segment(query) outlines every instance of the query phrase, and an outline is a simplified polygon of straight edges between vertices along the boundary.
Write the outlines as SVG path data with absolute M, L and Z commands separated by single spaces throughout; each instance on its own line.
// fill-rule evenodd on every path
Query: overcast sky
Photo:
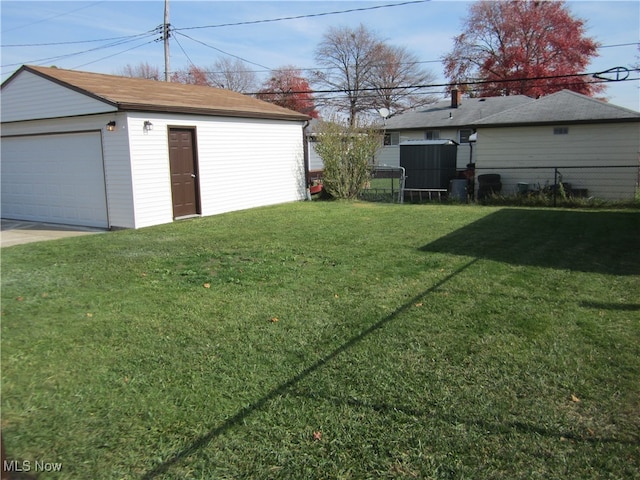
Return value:
M 425 1 L 418 3 L 400 1 L 272 1 L 202 1 L 170 0 L 170 24 L 177 30 L 170 43 L 171 70 L 186 68 L 190 63 L 209 68 L 219 57 L 242 58 L 262 77 L 268 70 L 288 65 L 311 69 L 315 66 L 314 51 L 330 26 L 357 26 L 361 23 L 391 44 L 407 47 L 437 78 L 437 83 L 446 83 L 440 58 L 452 48 L 452 38 L 459 33 L 471 3 L 463 1 Z M 1 72 L 3 81 L 23 64 L 42 65 L 112 74 L 117 73 L 126 65 L 147 62 L 164 71 L 163 43 L 154 29 L 164 22 L 164 0 L 132 1 L 2 1 L 0 5 L 1 21 Z M 566 3 L 574 16 L 586 21 L 587 34 L 602 44 L 599 55 L 588 68 L 586 72 L 598 72 L 620 66 L 626 67 L 639 62 L 640 22 L 640 1 L 570 1 Z M 640 111 L 640 81 L 609 82 L 605 95 L 611 103 Z M 640 78 L 639 72 L 631 72 L 629 78 Z M 251 22 L 275 19 L 283 20 L 256 23 Z M 323 15 L 346 10 L 356 11 Z M 283 17 L 306 17 L 287 20 Z M 444 92 L 440 86 L 434 92 Z

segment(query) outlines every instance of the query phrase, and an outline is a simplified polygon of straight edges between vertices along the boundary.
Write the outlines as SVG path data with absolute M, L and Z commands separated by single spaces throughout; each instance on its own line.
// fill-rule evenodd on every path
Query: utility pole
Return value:
M 165 0 L 164 7 L 164 19 L 163 30 L 164 50 L 165 72 L 165 82 L 170 82 L 170 64 L 169 41 L 169 26 L 170 28 L 169 19 L 169 0 Z

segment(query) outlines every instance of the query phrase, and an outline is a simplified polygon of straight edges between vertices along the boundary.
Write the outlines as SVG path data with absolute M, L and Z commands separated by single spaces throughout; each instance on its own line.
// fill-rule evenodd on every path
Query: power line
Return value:
M 188 27 L 176 28 L 172 28 L 173 31 L 227 27 L 265 23 L 325 16 L 386 8 L 413 4 L 430 2 L 432 0 L 413 0 L 400 3 L 357 8 L 340 11 L 336 11 L 276 18 L 214 25 Z M 53 46 L 58 45 L 76 44 L 96 42 L 109 41 L 130 38 L 145 35 L 145 33 L 130 36 L 99 39 L 73 41 L 21 44 L 8 44 L 0 45 L 1 48 L 20 47 Z M 105 2 L 104 0 L 88 5 L 84 6 L 75 10 L 35 22 L 33 24 L 59 17 L 96 4 Z M 159 26 L 153 31 L 159 31 L 163 26 Z M 4 33 L 23 26 L 8 30 L 4 29 Z
M 253 62 L 238 56 L 222 50 L 218 48 L 180 32 L 176 32 L 177 34 L 182 36 L 202 45 L 217 51 L 224 54 L 238 59 L 244 62 L 266 69 L 266 71 L 272 71 L 269 67 Z M 171 30 L 174 31 L 176 30 Z M 175 34 L 174 37 L 175 39 Z
M 72 69 L 75 69 L 83 67 L 97 62 L 103 60 L 116 56 L 121 54 L 141 47 L 148 44 L 157 42 L 155 41 L 157 40 L 153 40 L 146 42 L 127 49 L 121 51 L 101 58 L 85 63 L 84 64 L 72 67 Z
M 16 44 L 0 45 L 0 48 L 27 47 L 53 46 L 68 45 L 88 43 L 93 43 L 129 39 L 133 39 L 153 33 L 160 33 L 161 26 L 159 26 L 154 29 L 146 32 L 133 35 L 124 36 L 99 39 L 87 40 L 72 41 L 56 42 L 42 43 L 22 44 Z
M 226 27 L 257 24 L 326 16 L 395 7 L 428 2 L 432 0 L 413 0 L 404 2 L 343 10 L 291 16 L 268 19 L 211 25 L 176 28 L 171 28 L 172 31 L 202 45 L 265 70 L 247 70 L 247 72 L 258 73 L 271 72 L 270 68 L 243 58 L 220 49 L 209 44 L 191 37 L 181 32 L 185 30 Z M 5 65 L 1 67 L 10 67 L 28 63 L 36 63 L 62 59 L 124 44 L 139 38 L 160 33 L 164 25 L 160 25 L 154 29 L 146 32 L 134 35 L 99 39 L 58 42 L 0 45 L 1 48 L 20 47 L 30 47 L 64 45 L 103 42 L 107 41 L 113 43 L 90 49 L 58 56 Z M 69 14 L 74 12 L 103 2 L 99 1 L 65 13 L 34 22 L 38 23 Z M 600 46 L 599 48 L 609 48 L 640 45 L 640 42 L 626 43 Z M 306 71 L 329 71 L 338 67 L 328 67 L 310 68 L 302 67 L 297 70 Z M 441 60 L 425 60 L 411 63 L 421 64 L 434 63 L 441 63 Z M 82 65 L 82 66 L 118 55 L 117 53 Z M 122 53 L 153 42 L 147 42 L 132 48 L 119 53 Z M 193 63 L 181 45 L 179 44 L 181 49 L 191 64 Z
M 28 24 L 18 26 L 8 29 L 3 29 L 4 33 L 12 31 L 30 26 L 64 16 L 65 16 L 83 9 L 85 9 L 104 2 L 106 0 L 101 0 L 75 9 L 70 11 L 54 15 L 53 16 L 38 20 Z
M 50 57 L 24 61 L 16 63 L 1 65 L 1 68 L 17 66 L 25 64 L 36 64 L 44 62 L 49 62 L 72 57 L 87 53 L 98 51 L 104 49 L 126 44 L 131 42 L 140 37 L 128 38 L 127 40 L 117 41 L 109 44 L 96 47 L 82 51 L 59 55 Z M 156 33 L 155 32 L 147 33 L 147 37 Z M 144 44 L 152 43 L 156 40 L 152 40 Z M 103 58 L 108 58 L 115 55 L 111 55 Z
M 174 30 L 187 30 L 211 28 L 217 28 L 233 26 L 250 25 L 300 19 L 317 17 L 365 11 L 393 7 L 430 2 L 432 0 L 412 0 L 394 4 L 377 5 L 370 7 L 364 7 L 338 11 L 327 12 L 312 14 L 307 14 L 269 19 L 249 21 L 221 24 L 178 28 Z
M 611 45 L 607 45 L 601 46 L 598 48 L 610 48 L 614 47 L 631 46 L 636 46 L 640 45 L 640 42 L 630 42 L 632 43 L 617 44 Z
M 180 43 L 177 38 L 176 35 L 173 35 L 173 37 L 175 41 L 187 59 L 189 63 L 192 67 L 196 68 L 196 66 L 193 62 Z
M 558 75 L 519 78 L 487 80 L 475 80 L 463 82 L 453 82 L 456 86 L 471 86 L 497 83 L 530 82 L 541 80 L 549 80 L 567 78 L 587 77 L 588 76 L 594 77 L 594 81 L 589 83 L 603 83 L 627 81 L 634 81 L 639 79 L 637 78 L 632 79 L 626 78 L 622 79 L 607 79 L 596 75 L 601 75 L 606 72 L 593 72 L 591 73 L 582 73 Z M 396 90 L 419 89 L 433 88 L 452 87 L 452 81 L 446 83 L 384 87 L 385 90 Z M 319 94 L 346 93 L 344 89 L 328 89 L 322 90 L 288 91 L 287 94 Z M 373 92 L 381 89 L 378 87 L 364 87 L 360 88 L 351 89 L 352 92 Z M 640 69 L 626 69 L 629 71 L 640 71 Z M 248 93 L 245 95 L 257 95 L 258 91 L 254 93 Z
M 435 84 L 432 86 L 421 86 L 417 88 L 424 89 L 431 88 L 438 88 L 438 90 L 424 91 L 418 91 L 414 90 L 408 93 L 410 96 L 421 95 L 446 95 L 450 94 L 450 89 L 440 89 L 443 87 L 450 87 L 452 84 Z M 345 97 L 335 95 L 337 96 L 324 96 L 319 100 L 327 100 L 342 99 Z M 359 96 L 359 98 L 379 98 L 379 95 L 367 93 Z M 583 83 L 564 83 L 561 87 L 568 87 L 585 85 Z M 598 84 L 611 83 L 607 80 L 595 80 L 589 83 L 592 84 Z M 630 78 L 623 80 L 614 80 L 615 82 L 626 81 L 639 81 L 640 77 L 635 78 Z M 466 91 L 477 93 L 482 92 L 482 90 L 478 88 L 471 88 Z M 544 84 L 538 84 L 534 83 L 530 86 L 544 86 Z M 313 91 L 303 92 L 306 93 L 313 94 Z M 474 87 L 473 83 L 466 86 Z M 286 93 L 300 93 L 298 92 L 283 92 Z M 397 87 L 400 88 L 411 88 L 409 87 Z M 482 85 L 479 81 L 477 85 Z M 341 93 L 337 91 L 333 93 Z M 265 92 L 269 94 L 273 92 Z

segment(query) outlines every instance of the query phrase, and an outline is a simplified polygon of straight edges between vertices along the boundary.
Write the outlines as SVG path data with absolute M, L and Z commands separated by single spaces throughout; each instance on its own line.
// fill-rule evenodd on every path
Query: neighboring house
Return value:
M 1 85 L 1 214 L 6 218 L 111 228 L 137 228 L 171 222 L 177 218 L 199 215 L 203 216 L 267 205 L 306 199 L 303 128 L 309 118 L 305 115 L 234 92 L 220 89 L 33 66 L 23 66 Z
M 521 105 L 534 101 L 530 97 L 518 95 L 514 96 L 478 98 L 462 98 L 459 91 L 452 90 L 451 100 L 439 102 L 432 105 L 392 117 L 386 121 L 385 130 L 385 144 L 376 157 L 376 164 L 381 165 L 398 166 L 400 158 L 400 143 L 415 140 L 453 140 L 459 144 L 457 152 L 457 169 L 464 169 L 468 163 L 475 161 L 475 153 L 469 143 L 469 137 L 474 131 L 473 123 L 487 116 Z
M 554 184 L 556 180 L 566 183 L 570 188 L 584 196 L 613 200 L 634 198 L 639 181 L 640 153 L 640 113 L 601 101 L 568 90 L 564 90 L 472 122 L 471 127 L 477 129 L 477 142 L 475 148 L 476 174 L 496 173 L 501 174 L 502 194 L 514 194 L 523 187 L 530 190 Z
M 318 129 L 320 121 L 317 119 L 312 119 L 306 128 L 305 135 L 308 151 L 308 163 L 309 161 L 308 169 L 312 172 L 322 171 L 324 168 L 324 163 L 322 159 L 315 150 L 315 144 L 317 143 Z

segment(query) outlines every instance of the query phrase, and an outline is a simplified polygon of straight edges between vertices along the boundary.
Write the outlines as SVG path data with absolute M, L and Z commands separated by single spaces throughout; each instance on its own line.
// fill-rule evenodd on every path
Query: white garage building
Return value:
M 234 92 L 210 87 L 187 85 L 43 67 L 23 66 L 1 85 L 1 213 L 4 218 L 109 228 L 137 228 L 171 222 L 177 218 L 213 214 L 305 199 L 306 193 L 303 128 L 309 118 L 305 115 Z

